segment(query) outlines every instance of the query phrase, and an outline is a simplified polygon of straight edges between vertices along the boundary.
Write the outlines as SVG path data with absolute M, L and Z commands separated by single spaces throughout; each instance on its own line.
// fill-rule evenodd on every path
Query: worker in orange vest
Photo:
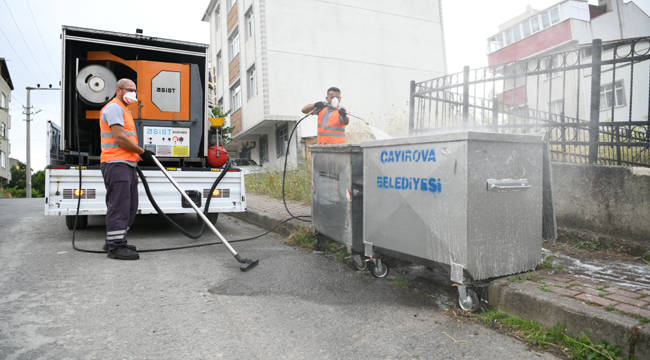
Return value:
M 326 102 L 318 102 L 306 105 L 302 108 L 302 112 L 307 114 L 316 109 L 315 114 L 318 114 L 318 124 L 317 128 L 318 134 L 318 145 L 345 144 L 345 129 L 349 122 L 346 108 L 340 107 L 341 95 L 340 88 L 332 87 L 327 90 Z
M 116 95 L 100 112 L 101 151 L 100 166 L 106 189 L 106 239 L 104 247 L 108 258 L 124 260 L 136 260 L 140 258 L 135 246 L 127 244 L 126 234 L 134 220 L 138 209 L 138 176 L 136 170 L 137 163 L 141 157 L 148 162 L 153 161 L 153 153 L 138 146 L 138 141 L 136 128 L 133 118 L 127 105 L 137 102 L 135 83 L 128 79 L 122 79 L 117 82 Z

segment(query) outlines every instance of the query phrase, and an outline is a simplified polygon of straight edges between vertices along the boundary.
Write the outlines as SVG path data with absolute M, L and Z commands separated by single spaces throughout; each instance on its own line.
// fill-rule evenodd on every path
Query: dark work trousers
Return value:
M 106 193 L 106 204 L 107 208 L 106 217 L 106 242 L 109 246 L 109 250 L 114 250 L 127 244 L 126 234 L 134 220 L 138 209 L 138 178 L 136 168 L 124 163 L 101 163 L 101 171 L 107 192 Z

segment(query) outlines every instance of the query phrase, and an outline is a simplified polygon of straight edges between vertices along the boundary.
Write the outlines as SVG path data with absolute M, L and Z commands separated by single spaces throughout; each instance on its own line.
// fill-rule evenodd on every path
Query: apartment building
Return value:
M 560 2 L 546 9 L 536 10 L 528 7 L 524 13 L 500 25 L 499 32 L 487 39 L 488 64 L 498 70 L 505 68 L 496 65 L 530 59 L 542 59 L 540 64 L 523 61 L 518 62 L 518 72 L 525 72 L 524 66 L 530 69 L 550 70 L 559 69 L 537 78 L 519 79 L 506 81 L 503 92 L 496 96 L 511 107 L 526 109 L 531 108 L 554 114 L 564 113 L 567 117 L 589 119 L 591 87 L 591 71 L 562 70 L 573 65 L 590 63 L 593 39 L 601 39 L 603 45 L 602 60 L 614 59 L 613 49 L 610 45 L 622 40 L 635 40 L 650 36 L 650 17 L 632 1 L 626 3 L 622 0 L 600 0 L 598 5 L 590 5 L 586 0 L 569 0 Z M 621 64 L 614 70 L 611 65 L 604 66 L 601 71 L 600 102 L 600 121 L 642 120 L 647 119 L 648 107 L 649 60 Z M 648 51 L 648 40 L 639 40 L 635 45 L 636 55 L 646 55 Z M 620 58 L 627 54 L 615 54 Z M 634 89 L 633 99 L 630 93 Z
M 10 74 L 5 59 L 0 57 L 0 142 L 0 185 L 8 184 L 11 180 L 11 176 L 9 156 L 11 152 L 11 149 L 9 141 L 9 130 L 11 126 L 11 118 L 9 114 L 9 104 L 11 100 L 11 91 L 14 89 Z
M 398 3 L 387 0 L 300 0 L 211 0 L 201 20 L 210 22 L 211 72 L 215 106 L 232 111 L 228 124 L 234 126 L 233 141 L 226 146 L 232 157 L 247 157 L 268 165 L 282 159 L 287 149 L 291 157 L 303 155 L 301 142 L 313 140 L 317 134 L 317 118 L 313 115 L 300 123 L 288 149 L 287 145 L 291 132 L 302 117 L 301 109 L 306 104 L 324 100 L 328 88 L 334 86 L 341 89 L 342 103 L 351 113 L 371 123 L 387 117 L 397 109 L 403 109 L 404 117 L 408 114 L 409 82 L 415 79 L 439 77 L 446 73 L 446 63 L 441 5 L 439 0 L 405 0 Z

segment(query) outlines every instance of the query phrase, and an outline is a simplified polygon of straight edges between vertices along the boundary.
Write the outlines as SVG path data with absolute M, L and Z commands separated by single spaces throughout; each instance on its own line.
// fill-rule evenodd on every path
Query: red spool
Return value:
M 226 150 L 221 146 L 217 147 L 217 145 L 214 145 L 208 148 L 208 155 L 207 159 L 209 164 L 213 167 L 220 167 L 224 166 L 228 159 L 228 154 Z M 217 158 L 217 154 L 219 155 Z

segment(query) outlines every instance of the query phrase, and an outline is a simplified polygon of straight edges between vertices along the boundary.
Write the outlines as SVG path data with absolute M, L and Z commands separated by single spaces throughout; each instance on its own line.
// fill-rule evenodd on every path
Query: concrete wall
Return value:
M 596 232 L 611 237 L 617 237 L 643 243 L 650 246 L 650 168 L 643 168 L 594 165 L 583 165 L 553 162 L 552 169 L 553 193 L 558 227 L 581 229 Z

